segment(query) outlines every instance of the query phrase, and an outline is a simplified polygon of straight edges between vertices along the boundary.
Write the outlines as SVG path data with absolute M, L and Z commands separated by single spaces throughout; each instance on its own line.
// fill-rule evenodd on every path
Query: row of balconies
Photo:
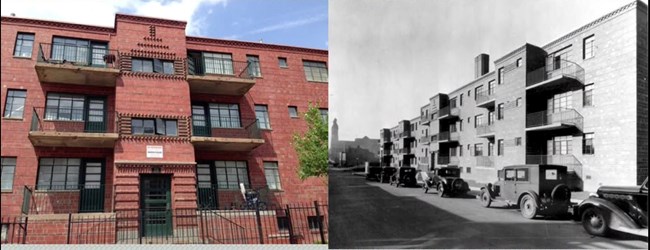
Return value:
M 34 146 L 53 147 L 81 147 L 104 148 L 113 148 L 120 135 L 117 112 L 90 115 L 92 111 L 70 110 L 69 115 L 64 119 L 57 118 L 57 114 L 47 113 L 45 108 L 40 107 L 33 109 L 29 138 Z M 256 119 L 241 119 L 238 126 L 231 128 L 214 128 L 194 125 L 190 117 L 191 130 L 191 141 L 197 149 L 227 151 L 250 151 L 266 142 L 262 137 Z
M 94 86 L 115 87 L 117 78 L 120 74 L 123 66 L 128 65 L 133 68 L 133 61 L 123 61 L 119 52 L 115 50 L 91 48 L 90 46 L 62 45 L 56 45 L 41 43 L 39 47 L 39 53 L 35 68 L 40 82 L 48 82 Z M 205 70 L 205 61 L 202 62 L 188 56 L 182 66 L 173 65 L 172 72 L 164 72 L 170 75 L 181 75 L 187 79 L 191 93 L 198 93 L 241 96 L 247 93 L 255 84 L 255 72 L 250 71 L 250 62 L 240 62 L 229 59 L 210 59 L 211 71 Z M 155 59 L 153 65 L 149 65 L 154 72 L 164 71 L 163 64 Z M 180 69 L 177 67 L 185 67 Z

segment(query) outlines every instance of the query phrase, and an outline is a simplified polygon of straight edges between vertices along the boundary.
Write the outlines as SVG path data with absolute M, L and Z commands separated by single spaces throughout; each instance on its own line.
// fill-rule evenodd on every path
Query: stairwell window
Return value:
M 133 58 L 132 61 L 132 72 L 146 72 L 153 73 L 170 74 L 174 74 L 174 66 L 172 61 L 161 60 L 157 59 Z
M 33 49 L 34 39 L 34 34 L 32 33 L 18 33 L 16 38 L 16 42 L 14 50 L 14 56 L 17 57 L 31 58 Z
M 591 35 L 583 40 L 583 57 L 584 59 L 588 59 L 594 57 L 595 55 L 595 39 L 594 35 Z
M 155 135 L 176 136 L 178 135 L 177 130 L 177 120 L 159 119 L 161 118 L 153 119 L 147 119 L 133 118 L 131 122 L 132 134 L 137 135 Z
M 16 157 L 1 157 L 1 190 L 4 191 L 12 191 L 13 187 L 13 183 L 16 165 Z
M 5 105 L 4 116 L 6 118 L 23 118 L 24 108 L 25 108 L 26 90 L 18 90 L 8 89 L 7 92 L 7 97 L 5 101 Z
M 498 84 L 500 85 L 504 83 L 504 67 L 502 67 L 498 69 Z
M 504 141 L 503 139 L 499 139 L 497 145 L 497 155 L 502 156 L 504 155 Z
M 308 61 L 303 61 L 303 66 L 307 81 L 320 82 L 328 82 L 328 70 L 326 65 L 324 62 Z
M 595 153 L 594 142 L 593 143 L 594 137 L 594 133 L 585 133 L 583 136 L 583 154 L 588 155 L 592 155 Z
M 585 85 L 583 92 L 583 106 L 593 106 L 593 93 L 594 83 L 589 83 L 591 84 Z
M 260 64 L 259 57 L 254 55 L 249 55 L 247 56 L 248 68 L 248 72 L 250 76 L 256 77 L 260 77 L 262 76 L 261 72 L 261 68 Z
M 498 104 L 497 111 L 497 119 L 500 120 L 504 119 L 504 105 L 505 104 L 502 103 Z
M 259 128 L 264 129 L 271 129 L 268 111 L 268 109 L 266 105 L 255 105 L 255 110 L 256 116 L 258 123 Z
M 272 190 L 281 190 L 282 188 L 281 186 L 279 173 L 278 168 L 278 163 L 276 162 L 264 162 L 264 169 L 265 177 L 267 182 L 267 186 Z

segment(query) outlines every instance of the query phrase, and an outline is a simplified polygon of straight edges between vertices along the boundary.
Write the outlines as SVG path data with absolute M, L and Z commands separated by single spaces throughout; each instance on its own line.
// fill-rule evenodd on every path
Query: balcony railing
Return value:
M 489 167 L 493 167 L 494 163 L 493 164 L 492 157 L 490 156 L 476 156 L 476 165 L 479 166 Z
M 568 109 L 552 113 L 547 111 L 543 111 L 527 114 L 526 124 L 526 128 L 540 128 L 540 130 L 558 129 L 568 127 L 575 127 L 582 131 L 583 127 L 583 116 L 574 109 Z
M 431 136 L 422 136 L 420 139 L 420 143 L 422 143 L 427 144 L 431 142 Z
M 494 135 L 493 124 L 483 124 L 478 126 L 477 126 L 476 130 L 477 132 L 477 136 L 482 137 L 493 135 Z
M 112 212 L 112 206 L 106 206 L 104 199 L 107 195 L 112 193 L 112 189 L 107 190 L 104 184 L 79 184 L 57 185 L 41 185 L 34 186 L 25 186 L 23 193 L 24 198 L 22 210 L 24 214 L 52 214 L 73 213 L 96 212 Z
M 526 155 L 526 164 L 542 164 L 563 165 L 568 167 L 567 171 L 573 171 L 580 177 L 582 177 L 582 164 L 574 155 L 570 154 L 564 154 L 562 155 Z
M 116 113 L 97 110 L 52 108 L 35 107 L 33 110 L 30 128 L 29 138 L 34 146 L 89 147 L 112 148 L 118 137 L 116 130 Z
M 428 157 L 421 157 L 419 161 L 420 165 L 421 164 L 427 165 L 430 164 L 430 158 Z
M 494 106 L 494 102 L 495 98 L 494 90 L 484 90 L 477 93 L 476 94 L 476 102 L 477 106 L 481 107 Z
M 263 144 L 264 143 L 257 119 L 241 119 L 225 120 L 217 116 L 210 116 L 210 122 L 211 126 L 207 125 L 206 121 L 194 119 L 192 124 L 193 130 L 192 137 L 192 141 L 195 145 L 208 149 L 212 149 L 230 151 L 249 151 Z
M 445 106 L 439 110 L 439 119 L 444 119 L 449 118 L 458 117 L 460 113 L 460 109 L 456 107 Z
M 102 47 L 87 45 L 57 44 L 40 43 L 39 46 L 38 62 L 45 62 L 53 64 L 70 64 L 76 66 L 94 67 L 103 68 L 119 68 L 119 53 L 115 50 L 107 49 L 106 47 Z
M 230 59 L 201 59 L 189 57 L 187 60 L 188 74 L 191 75 L 201 76 L 210 75 L 218 75 L 227 76 L 245 79 L 253 79 L 256 72 L 252 72 L 253 67 L 250 67 L 250 62 L 234 61 Z
M 434 120 L 433 118 L 433 114 L 424 114 L 426 115 L 422 115 L 420 119 L 421 119 L 422 124 L 427 124 Z
M 224 95 L 242 96 L 248 92 L 255 84 L 255 76 L 261 76 L 257 67 L 251 67 L 250 62 L 243 62 L 233 61 L 229 59 L 200 59 L 189 57 L 187 60 L 187 80 L 189 84 L 191 93 L 200 93 Z
M 548 80 L 553 79 L 557 77 L 566 77 L 571 78 L 577 80 L 580 84 L 584 83 L 584 77 L 585 73 L 583 68 L 577 64 L 573 62 L 565 60 L 556 60 L 551 63 L 545 65 L 528 73 L 526 86 L 529 87 Z
M 460 133 L 456 132 L 443 131 L 438 134 L 438 142 L 443 142 L 458 141 L 459 139 L 459 134 Z
M 438 156 L 437 161 L 438 164 L 442 165 L 446 165 L 450 163 L 450 157 L 448 156 Z

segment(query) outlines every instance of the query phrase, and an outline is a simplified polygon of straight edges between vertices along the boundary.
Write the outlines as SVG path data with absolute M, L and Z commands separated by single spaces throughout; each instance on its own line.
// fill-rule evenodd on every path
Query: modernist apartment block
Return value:
M 2 118 L 1 149 L 2 171 L 2 215 L 102 212 L 107 213 L 132 209 L 224 209 L 243 201 L 240 184 L 249 189 L 269 188 L 267 203 L 283 205 L 327 200 L 327 187 L 322 180 L 311 178 L 301 182 L 297 175 L 298 161 L 291 136 L 308 128 L 301 114 L 307 111 L 309 103 L 318 104 L 325 119 L 327 114 L 327 77 L 328 51 L 270 44 L 185 36 L 186 22 L 117 14 L 114 27 L 103 27 L 2 16 Z M 150 223 L 171 225 L 172 221 L 163 219 Z
M 601 185 L 638 185 L 647 177 L 648 159 L 648 81 L 648 41 L 647 4 L 635 1 L 543 46 L 526 44 L 493 61 L 495 71 L 488 72 L 489 55 L 481 54 L 475 58 L 475 79 L 451 92 L 435 94 L 420 110 L 421 116 L 410 121 L 401 121 L 397 127 L 381 130 L 382 160 L 384 166 L 420 166 L 422 170 L 445 166 L 454 166 L 462 169 L 463 178 L 480 183 L 496 181 L 498 170 L 504 166 L 516 164 L 559 164 L 567 166 L 572 174 L 571 183 L 575 189 L 593 191 Z M 414 152 L 416 160 L 410 160 L 404 152 Z

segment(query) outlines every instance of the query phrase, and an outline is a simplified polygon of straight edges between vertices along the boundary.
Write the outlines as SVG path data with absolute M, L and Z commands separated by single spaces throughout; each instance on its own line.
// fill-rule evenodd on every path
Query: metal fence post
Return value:
M 321 217 L 319 207 L 318 201 L 314 201 L 315 211 L 316 209 L 317 220 L 317 224 L 319 228 L 319 231 L 321 240 L 321 244 L 326 244 L 324 235 L 323 224 L 323 219 L 325 219 Z
M 260 213 L 259 209 L 259 205 L 257 202 L 255 205 L 255 212 L 256 216 L 257 226 L 258 231 L 259 239 L 260 244 L 264 244 L 262 228 L 261 221 Z
M 141 215 L 141 210 L 139 209 L 137 209 L 137 216 L 136 220 L 138 223 L 138 243 L 141 244 L 142 244 L 142 232 L 144 225 L 144 219 Z
M 204 211 L 199 209 L 199 215 L 200 225 L 200 229 L 201 231 L 199 232 L 201 236 L 202 243 L 205 244 L 205 237 L 206 229 L 204 229 L 204 225 L 203 220 L 204 216 L 203 215 Z
M 72 215 L 73 214 L 69 213 L 68 222 L 67 239 L 67 243 L 65 244 L 70 244 L 71 228 L 71 221 Z
M 22 244 L 26 244 L 26 240 L 28 229 L 28 221 L 29 217 L 25 217 L 24 231 Z
M 285 211 L 288 223 L 289 235 L 290 244 L 297 244 L 294 239 L 295 238 L 294 235 L 293 229 L 292 222 L 289 205 L 286 205 L 286 211 Z

